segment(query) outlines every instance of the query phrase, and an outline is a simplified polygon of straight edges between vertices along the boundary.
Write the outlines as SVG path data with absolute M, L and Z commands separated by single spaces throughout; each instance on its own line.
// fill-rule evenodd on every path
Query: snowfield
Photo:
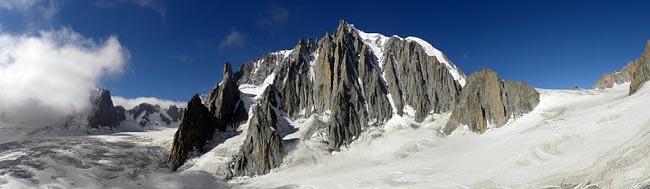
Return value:
M 302 149 L 300 154 L 290 153 L 284 162 L 296 165 L 282 166 L 270 174 L 249 179 L 236 179 L 232 182 L 239 188 L 272 188 L 276 187 L 299 188 L 546 188 L 586 188 L 593 185 L 603 188 L 624 188 L 639 187 L 650 175 L 649 165 L 650 139 L 646 135 L 650 130 L 650 118 L 647 114 L 647 109 L 650 105 L 650 90 L 647 86 L 640 92 L 628 97 L 628 84 L 606 90 L 540 90 L 542 100 L 535 110 L 521 117 L 517 118 L 500 128 L 492 129 L 481 135 L 460 131 L 446 137 L 439 135 L 437 131 L 444 126 L 448 115 L 436 115 L 433 122 L 417 123 L 408 123 L 407 119 L 395 122 L 391 120 L 384 130 L 368 132 L 346 150 L 330 155 L 313 155 L 305 152 L 318 152 L 318 149 L 306 150 Z M 304 163 L 296 163 L 294 159 L 302 159 Z
M 448 137 L 438 133 L 447 121 L 449 114 L 434 114 L 421 123 L 414 122 L 412 118 L 395 116 L 384 125 L 370 128 L 348 147 L 339 152 L 329 152 L 322 140 L 328 115 L 315 115 L 297 120 L 281 117 L 279 130 L 284 139 L 286 155 L 281 166 L 273 170 L 270 174 L 251 178 L 239 177 L 226 182 L 227 162 L 237 153 L 245 135 L 247 123 L 235 131 L 218 135 L 212 150 L 204 154 L 197 154 L 176 172 L 170 172 L 162 164 L 170 147 L 175 128 L 161 128 L 156 131 L 130 132 L 84 136 L 38 137 L 0 144 L 0 188 L 328 188 L 587 188 L 595 186 L 602 188 L 642 188 L 650 186 L 650 135 L 650 116 L 646 116 L 650 105 L 650 87 L 646 87 L 632 96 L 627 96 L 629 85 L 617 85 L 614 89 L 600 90 L 558 90 L 538 89 L 541 94 L 540 104 L 531 112 L 521 117 L 515 118 L 500 128 L 493 128 L 480 135 L 460 129 Z M 250 88 L 251 102 L 245 102 L 247 106 L 254 104 L 260 89 Z

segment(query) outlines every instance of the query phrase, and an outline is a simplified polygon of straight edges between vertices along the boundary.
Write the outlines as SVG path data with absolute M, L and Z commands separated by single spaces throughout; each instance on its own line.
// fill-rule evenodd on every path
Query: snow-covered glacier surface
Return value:
M 302 188 L 502 188 L 587 187 L 593 185 L 603 188 L 621 188 L 640 187 L 650 175 L 649 165 L 650 139 L 646 135 L 650 130 L 650 119 L 647 115 L 647 109 L 650 105 L 650 91 L 647 86 L 644 91 L 628 97 L 627 86 L 623 85 L 609 90 L 541 90 L 541 102 L 535 110 L 506 124 L 500 128 L 492 129 L 481 135 L 461 131 L 445 137 L 437 134 L 437 130 L 444 126 L 447 115 L 434 116 L 435 121 L 421 124 L 409 123 L 408 118 L 393 118 L 383 131 L 369 132 L 346 150 L 331 155 L 315 156 L 309 153 L 291 154 L 285 158 L 285 163 L 294 165 L 280 167 L 270 174 L 249 179 L 239 179 L 232 182 L 243 188 L 271 188 L 275 187 Z M 305 159 L 297 163 L 286 160 Z
M 281 166 L 273 170 L 270 174 L 251 178 L 235 178 L 224 182 L 223 172 L 230 157 L 236 153 L 243 140 L 246 124 L 229 136 L 219 136 L 220 143 L 210 152 L 193 157 L 178 172 L 169 172 L 162 164 L 170 147 L 175 128 L 141 132 L 120 132 L 111 134 L 32 138 L 0 143 L 0 188 L 328 188 L 542 188 L 549 187 L 586 188 L 593 185 L 602 188 L 641 188 L 650 183 L 650 159 L 648 155 L 650 151 L 650 117 L 646 115 L 650 103 L 650 86 L 628 97 L 628 85 L 618 85 L 614 89 L 600 90 L 554 90 L 540 89 L 541 101 L 537 108 L 524 116 L 516 118 L 500 128 L 492 128 L 481 136 L 461 129 L 449 136 L 437 134 L 449 118 L 448 114 L 432 115 L 421 123 L 414 122 L 410 117 L 394 117 L 384 125 L 370 128 L 351 145 L 339 152 L 330 153 L 319 139 L 320 131 L 327 119 L 327 115 L 316 115 L 300 120 L 281 119 L 280 130 L 298 130 L 284 135 L 286 155 Z

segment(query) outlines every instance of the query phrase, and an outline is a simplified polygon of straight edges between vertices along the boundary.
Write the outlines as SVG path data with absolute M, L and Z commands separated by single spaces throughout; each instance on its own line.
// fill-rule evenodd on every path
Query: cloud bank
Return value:
M 129 57 L 128 51 L 123 47 L 115 36 L 111 36 L 100 42 L 86 38 L 69 29 L 39 31 L 35 34 L 20 34 L 0 33 L 0 122 L 18 123 L 27 126 L 36 126 L 50 123 L 64 116 L 87 111 L 90 105 L 90 95 L 97 87 L 98 80 L 103 76 L 122 72 L 123 67 Z
M 131 109 L 136 106 L 142 103 L 146 103 L 154 105 L 158 105 L 162 108 L 167 108 L 171 105 L 174 105 L 180 108 L 182 108 L 186 107 L 187 103 L 185 102 L 167 100 L 163 99 L 159 99 L 154 97 L 139 97 L 131 99 L 118 96 L 114 96 L 113 95 L 112 100 L 115 106 L 119 105 L 124 107 L 126 110 Z

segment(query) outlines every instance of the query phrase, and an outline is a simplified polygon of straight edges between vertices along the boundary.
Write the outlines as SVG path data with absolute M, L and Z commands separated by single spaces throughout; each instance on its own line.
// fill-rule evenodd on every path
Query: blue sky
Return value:
M 614 70 L 639 56 L 646 40 L 650 39 L 650 20 L 647 13 L 648 1 L 358 1 L 222 1 L 198 0 L 194 1 L 150 0 L 34 0 L 35 4 L 27 10 L 0 10 L 0 28 L 3 32 L 28 33 L 46 29 L 69 28 L 86 37 L 101 40 L 114 35 L 131 54 L 124 73 L 103 78 L 101 84 L 115 95 L 127 97 L 150 96 L 185 101 L 196 93 L 205 92 L 221 79 L 223 63 L 229 61 L 237 67 L 242 63 L 269 52 L 293 47 L 300 37 L 320 38 L 326 33 L 334 30 L 340 19 L 344 19 L 364 31 L 382 33 L 386 35 L 417 36 L 426 40 L 442 51 L 468 75 L 484 67 L 495 69 L 504 79 L 524 81 L 541 88 L 567 88 L 575 86 L 590 87 L 602 73 Z

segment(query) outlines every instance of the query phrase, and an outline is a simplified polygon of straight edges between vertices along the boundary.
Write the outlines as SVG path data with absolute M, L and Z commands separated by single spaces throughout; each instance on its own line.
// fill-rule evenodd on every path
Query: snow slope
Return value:
M 395 116 L 383 126 L 369 128 L 347 148 L 335 153 L 329 152 L 322 140 L 328 116 L 324 114 L 298 120 L 282 119 L 281 130 L 287 155 L 280 166 L 267 175 L 250 178 L 235 178 L 227 183 L 223 181 L 228 161 L 237 153 L 245 135 L 247 124 L 243 124 L 238 131 L 219 134 L 211 151 L 191 159 L 177 172 L 171 173 L 162 165 L 176 129 L 162 128 L 158 131 L 128 132 L 88 136 L 67 136 L 30 138 L 22 141 L 0 143 L 0 188 L 228 188 L 480 188 L 587 188 L 594 185 L 603 188 L 643 188 L 650 185 L 650 134 L 650 118 L 647 114 L 650 103 L 650 87 L 646 86 L 632 96 L 627 96 L 629 85 L 618 85 L 612 89 L 600 90 L 554 90 L 540 89 L 541 101 L 537 108 L 524 116 L 514 119 L 500 128 L 494 128 L 481 135 L 460 130 L 449 136 L 439 134 L 450 114 L 434 114 L 418 124 L 410 116 Z M 247 106 L 256 104 L 262 86 L 247 86 Z M 283 127 L 298 130 L 295 132 L 284 132 Z
M 465 86 L 466 81 L 465 76 L 457 67 L 455 64 L 451 63 L 443 53 L 439 50 L 435 48 L 429 43 L 422 39 L 415 37 L 410 36 L 405 38 L 402 38 L 396 35 L 391 36 L 401 40 L 405 40 L 414 42 L 421 46 L 425 51 L 428 56 L 434 57 L 448 69 L 454 79 L 454 80 L 458 81 L 461 86 Z M 379 62 L 379 66 L 383 69 L 382 65 L 384 53 L 385 46 L 388 41 L 389 37 L 383 35 L 378 33 L 367 33 L 355 28 L 364 43 L 370 47 L 373 53 Z M 354 28 L 351 24 L 350 26 Z
M 650 119 L 647 115 L 647 109 L 650 105 L 650 87 L 646 87 L 640 92 L 628 98 L 626 84 L 607 90 L 541 90 L 541 102 L 535 110 L 506 124 L 502 128 L 492 129 L 481 135 L 460 132 L 446 137 L 436 134 L 446 121 L 449 115 L 436 115 L 433 122 L 427 121 L 421 124 L 409 122 L 409 118 L 396 117 L 383 129 L 378 129 L 367 132 L 348 149 L 332 155 L 306 156 L 312 159 L 301 164 L 295 163 L 295 159 L 304 159 L 305 153 L 291 153 L 285 158 L 285 164 L 290 164 L 286 160 L 294 160 L 291 166 L 284 165 L 267 175 L 251 178 L 236 179 L 230 182 L 241 188 L 271 188 L 275 187 L 308 188 L 500 188 L 583 187 L 594 185 L 604 188 L 629 188 L 644 182 L 650 175 L 650 160 L 647 156 L 650 151 L 650 140 L 644 135 L 650 131 Z

